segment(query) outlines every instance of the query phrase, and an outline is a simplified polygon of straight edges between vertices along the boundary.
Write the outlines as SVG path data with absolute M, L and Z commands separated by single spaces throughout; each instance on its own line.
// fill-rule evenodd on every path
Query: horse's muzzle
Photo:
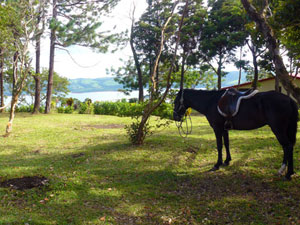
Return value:
M 181 121 L 182 117 L 179 115 L 174 111 L 173 114 L 173 120 L 177 121 Z

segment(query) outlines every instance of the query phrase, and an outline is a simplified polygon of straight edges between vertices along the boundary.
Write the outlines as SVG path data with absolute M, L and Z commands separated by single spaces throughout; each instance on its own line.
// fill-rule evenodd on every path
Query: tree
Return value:
M 6 134 L 9 135 L 12 130 L 12 126 L 15 114 L 15 109 L 20 93 L 21 93 L 25 83 L 25 81 L 30 71 L 30 63 L 31 61 L 28 55 L 29 51 L 29 45 L 30 41 L 33 37 L 35 29 L 34 23 L 35 17 L 35 2 L 23 0 L 16 1 L 7 3 L 3 6 L 8 13 L 9 17 L 5 18 L 6 24 L 5 29 L 12 42 L 11 47 L 13 51 L 13 57 L 11 74 L 12 80 L 12 93 L 11 106 L 9 118 L 9 121 L 6 128 Z
M 35 43 L 35 49 L 36 47 L 35 56 L 36 60 L 35 67 L 35 73 L 31 74 L 34 79 L 35 85 L 35 94 L 34 101 L 33 114 L 35 114 L 39 112 L 41 101 L 40 96 L 41 92 L 41 88 L 40 67 L 41 47 L 41 38 L 44 32 L 45 28 L 46 19 L 46 15 L 47 1 L 45 0 L 40 0 L 38 4 L 37 14 L 36 21 Z
M 186 77 L 187 79 L 194 78 L 195 84 L 198 78 L 194 76 L 184 76 L 186 71 L 186 66 L 190 67 L 192 66 L 196 67 L 198 65 L 202 63 L 195 59 L 195 51 L 199 44 L 199 40 L 201 36 L 206 15 L 206 11 L 204 9 L 202 5 L 202 0 L 194 0 L 189 3 L 186 11 L 184 11 L 185 7 L 182 7 L 179 11 L 178 16 L 181 17 L 183 16 L 183 13 L 185 13 L 179 44 L 180 49 L 181 47 L 180 56 L 181 60 L 180 77 L 182 81 Z M 190 75 L 194 74 L 193 68 L 189 74 Z
M 276 35 L 280 41 L 280 42 L 288 52 L 287 55 L 289 58 L 289 67 L 288 69 L 290 74 L 297 75 L 299 71 L 300 65 L 300 42 L 299 38 L 300 34 L 299 16 L 300 10 L 300 2 L 291 0 L 278 0 L 273 2 L 272 1 L 273 14 L 272 18 L 270 22 L 274 30 Z
M 201 42 L 199 47 L 201 58 L 205 60 L 211 67 L 215 71 L 218 76 L 218 89 L 221 89 L 221 84 L 222 76 L 226 74 L 222 70 L 225 63 L 232 61 L 236 48 L 243 45 L 246 37 L 247 36 L 244 30 L 243 18 L 239 15 L 233 12 L 234 8 L 240 7 L 235 0 L 210 0 L 208 5 L 210 9 L 208 13 L 208 17 L 201 34 Z M 216 69 L 214 65 L 214 61 L 217 65 Z
M 295 85 L 291 79 L 287 71 L 280 54 L 278 41 L 271 26 L 269 24 L 264 13 L 259 13 L 254 6 L 250 4 L 248 0 L 241 0 L 242 3 L 245 9 L 252 20 L 255 21 L 257 27 L 263 34 L 266 40 L 266 44 L 270 54 L 276 70 L 276 75 L 279 79 L 286 91 L 292 94 L 292 95 L 297 101 L 300 105 L 300 88 Z M 263 0 L 266 9 L 269 5 L 267 0 Z
M 175 20 L 173 16 L 170 20 L 166 31 L 164 32 L 168 40 L 164 42 L 164 50 L 160 53 L 161 36 L 161 31 L 170 14 L 170 9 L 172 8 L 173 4 L 171 0 L 165 0 L 163 1 L 148 1 L 148 6 L 146 10 L 142 15 L 139 21 L 135 22 L 134 17 L 134 8 L 131 17 L 131 27 L 129 41 L 133 57 L 126 61 L 125 61 L 123 66 L 116 70 L 112 68 L 112 73 L 115 73 L 117 76 L 116 80 L 124 86 L 124 91 L 128 92 L 139 89 L 139 102 L 143 102 L 144 95 L 143 90 L 147 85 L 150 89 L 152 84 L 155 86 L 155 91 L 158 96 L 160 89 L 164 87 L 164 76 L 169 67 L 163 64 L 171 65 L 169 63 L 171 59 L 169 48 L 171 41 L 170 35 L 173 35 L 175 27 Z M 158 64 L 164 65 L 156 69 L 155 76 L 151 78 L 155 81 L 150 80 L 153 72 L 155 60 L 157 59 L 159 52 L 161 55 Z
M 117 40 L 116 35 L 107 34 L 104 32 L 98 32 L 101 25 L 100 18 L 104 13 L 108 12 L 117 4 L 119 0 L 97 0 L 93 1 L 85 0 L 61 0 L 63 1 L 52 0 L 52 15 L 49 26 L 51 31 L 50 40 L 50 49 L 49 72 L 45 113 L 49 113 L 50 111 L 53 83 L 54 62 L 55 50 L 57 48 L 66 48 L 73 45 L 78 45 L 93 48 L 100 52 L 106 52 L 108 49 L 108 44 Z
M 135 9 L 135 5 L 134 7 L 131 19 L 132 21 L 130 35 L 130 45 L 133 56 L 136 71 L 137 75 L 136 78 L 138 86 L 139 94 L 138 100 L 140 103 L 144 101 L 144 88 L 143 75 L 142 66 L 139 60 L 139 57 L 136 51 L 134 43 L 134 23 L 135 23 L 134 19 Z M 135 79 L 130 79 L 133 80 Z
M 15 23 L 12 20 L 11 16 L 14 15 L 14 11 L 11 6 L 10 6 L 6 4 L 1 4 L 0 7 L 0 96 L 1 100 L 0 107 L 1 113 L 6 106 L 4 106 L 4 85 L 5 71 L 9 66 L 6 65 L 11 64 L 10 60 L 12 56 L 12 52 L 14 51 L 13 41 L 14 39 L 12 29 L 9 28 Z
M 123 89 L 118 91 L 121 91 L 126 94 L 128 94 L 134 90 L 139 90 L 139 97 L 138 99 L 140 103 L 143 102 L 144 96 L 143 91 L 140 89 L 144 89 L 148 83 L 148 78 L 150 77 L 142 75 L 147 73 L 147 69 L 142 64 L 140 67 L 140 72 L 137 71 L 139 71 L 136 67 L 135 61 L 131 58 L 127 59 L 129 60 L 123 61 L 123 66 L 122 66 L 117 69 L 111 68 L 110 72 L 109 73 L 113 74 L 115 76 L 114 80 L 123 85 Z
M 55 72 L 53 74 L 53 96 L 54 98 L 65 97 L 70 91 L 68 87 L 70 83 L 68 79 L 64 77 L 58 76 L 60 75 Z M 32 99 L 35 99 L 36 93 L 36 84 L 34 81 L 34 76 L 31 76 L 27 77 L 27 78 L 25 86 L 24 84 L 24 89 L 22 93 L 22 95 L 31 96 Z M 44 68 L 40 74 L 39 73 L 40 87 L 41 92 L 40 95 L 40 100 L 43 101 L 46 99 L 46 95 L 47 85 L 49 70 L 45 69 Z
M 170 13 L 168 18 L 162 27 L 161 32 L 161 37 L 158 54 L 155 60 L 152 72 L 150 78 L 151 83 L 150 84 L 151 89 L 150 90 L 150 98 L 147 104 L 144 109 L 142 117 L 137 129 L 136 137 L 133 144 L 142 145 L 146 134 L 145 131 L 145 126 L 149 118 L 155 109 L 159 107 L 165 99 L 168 93 L 171 86 L 171 75 L 173 71 L 173 67 L 175 63 L 177 52 L 178 47 L 180 39 L 180 34 L 182 29 L 184 17 L 185 17 L 185 13 L 182 14 L 181 21 L 179 27 L 178 33 L 173 56 L 166 79 L 165 91 L 159 98 L 156 91 L 158 87 L 156 83 L 155 75 L 157 74 L 156 71 L 158 71 L 159 64 L 162 53 L 163 48 L 165 45 L 165 37 L 166 39 L 165 33 L 168 28 L 168 25 L 171 20 L 172 19 L 177 2 L 176 1 L 173 5 L 171 10 L 166 11 Z M 189 1 L 186 0 L 184 12 L 188 11 L 187 10 Z

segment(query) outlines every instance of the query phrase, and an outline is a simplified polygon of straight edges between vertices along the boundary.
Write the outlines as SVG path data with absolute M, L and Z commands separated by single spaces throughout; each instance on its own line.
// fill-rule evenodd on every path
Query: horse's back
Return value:
M 249 99 L 242 100 L 239 112 L 234 120 L 236 120 L 236 129 L 255 129 L 263 126 L 267 124 L 271 126 L 275 123 L 289 123 L 292 116 L 294 121 L 296 116 L 298 120 L 298 116 L 297 105 L 291 98 L 284 94 L 273 91 L 266 92 L 260 92 L 256 94 L 256 95 Z
M 293 99 L 286 95 L 275 91 L 270 91 L 266 92 L 261 92 L 257 94 L 257 97 L 259 97 L 262 105 L 265 110 L 273 109 L 272 110 L 273 113 L 277 111 L 281 113 L 283 112 L 287 113 L 291 111 L 291 112 L 297 110 L 297 105 Z

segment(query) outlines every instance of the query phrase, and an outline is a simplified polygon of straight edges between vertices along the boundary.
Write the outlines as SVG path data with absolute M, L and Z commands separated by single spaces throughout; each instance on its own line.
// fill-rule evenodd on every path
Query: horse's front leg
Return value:
M 222 144 L 223 146 L 222 139 L 222 132 L 218 130 L 215 130 L 216 141 L 217 143 L 218 156 L 218 160 L 217 162 L 211 170 L 212 171 L 218 170 L 221 165 L 223 164 L 222 153 Z
M 227 130 L 224 130 L 223 132 L 224 146 L 225 144 L 226 154 L 226 160 L 225 160 L 223 165 L 226 166 L 228 166 L 231 160 L 231 156 L 229 146 L 229 135 Z

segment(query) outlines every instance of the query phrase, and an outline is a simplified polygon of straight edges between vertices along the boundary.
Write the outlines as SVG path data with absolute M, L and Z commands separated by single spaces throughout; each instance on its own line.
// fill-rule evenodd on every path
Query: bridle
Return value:
M 192 133 L 192 122 L 191 117 L 189 113 L 187 113 L 187 109 L 183 103 L 184 99 L 183 98 L 183 90 L 182 88 L 179 104 L 180 104 L 178 108 L 178 112 L 174 111 L 174 113 L 181 117 L 181 120 L 179 121 L 175 121 L 175 123 L 178 129 L 179 133 L 181 137 L 185 138 L 190 134 Z M 183 116 L 182 116 L 177 113 L 179 112 L 183 109 L 185 113 L 184 114 Z M 185 122 L 185 128 L 184 130 L 183 124 Z M 190 127 L 188 122 L 188 121 L 190 122 Z

